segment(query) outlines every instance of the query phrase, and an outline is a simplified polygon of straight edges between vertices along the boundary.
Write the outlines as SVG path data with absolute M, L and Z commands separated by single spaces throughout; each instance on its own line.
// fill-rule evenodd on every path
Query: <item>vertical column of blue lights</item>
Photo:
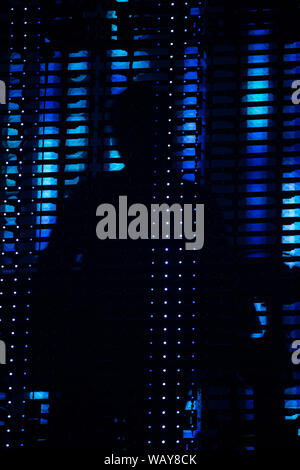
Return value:
M 204 160 L 205 150 L 205 80 L 206 64 L 203 52 L 201 22 L 204 6 L 204 2 L 189 1 L 184 3 L 185 7 L 184 24 L 184 33 L 185 37 L 184 46 L 182 94 L 183 98 L 178 116 L 183 123 L 177 127 L 179 136 L 177 140 L 182 148 L 180 157 L 182 161 L 179 165 L 183 172 L 183 179 L 194 182 L 195 193 L 193 197 L 197 198 L 197 185 L 203 182 L 205 164 Z M 189 429 L 184 429 L 183 434 L 186 450 L 198 448 L 195 439 L 202 429 L 202 392 L 201 388 L 197 390 L 194 385 L 199 382 L 196 377 L 198 371 L 192 366 L 191 375 L 191 380 L 189 396 L 185 408 L 189 424 Z M 193 325 L 192 344 L 197 345 L 199 332 Z M 197 292 L 196 284 L 191 286 L 192 294 L 195 298 L 191 302 L 196 303 Z M 193 260 L 196 269 L 197 259 L 196 253 Z M 191 361 L 195 358 L 194 353 L 197 354 L 197 348 L 192 354 Z M 196 281 L 196 274 L 192 272 L 193 282 Z M 192 312 L 193 319 L 199 313 Z
M 66 124 L 61 121 L 61 103 L 60 98 L 62 94 L 61 83 L 61 75 L 63 71 L 62 54 L 55 50 L 53 59 L 49 62 L 42 62 L 40 69 L 40 102 L 38 136 L 37 165 L 35 161 L 33 171 L 39 175 L 36 182 L 38 189 L 36 194 L 38 198 L 36 224 L 40 227 L 36 234 L 37 239 L 36 246 L 37 251 L 45 249 L 48 244 L 51 228 L 56 222 L 57 199 L 70 194 L 70 189 L 78 183 L 80 175 L 86 168 L 86 163 L 88 156 L 88 101 L 87 97 L 88 91 L 87 86 L 80 86 L 82 82 L 86 82 L 89 74 L 88 51 L 82 51 L 69 53 L 67 66 L 71 85 L 66 89 L 67 97 L 63 97 L 67 102 L 67 109 L 65 114 Z M 63 172 L 64 188 L 64 195 L 58 193 L 58 172 Z M 65 161 L 62 166 L 59 149 L 64 145 L 66 150 Z M 61 137 L 61 128 L 62 124 L 66 125 L 66 137 L 63 143 Z M 75 122 L 77 126 L 73 127 Z
M 296 41 L 284 44 L 283 56 L 282 58 L 284 66 L 284 88 L 283 125 L 282 183 L 282 209 L 281 213 L 282 221 L 282 254 L 285 264 L 291 268 L 300 266 L 300 247 L 299 249 L 300 237 L 299 233 L 300 227 L 300 184 L 299 180 L 300 172 L 299 168 L 300 162 L 299 152 L 300 146 L 297 142 L 300 136 L 299 130 L 296 130 L 300 122 L 300 109 L 299 105 L 292 104 L 291 98 L 292 90 L 291 86 L 293 81 L 299 78 L 300 68 L 300 42 Z M 300 302 L 296 301 L 289 304 L 283 305 L 283 320 L 285 328 L 288 330 L 289 344 L 300 337 Z M 299 387 L 300 373 L 295 369 L 293 378 L 296 383 L 293 387 L 289 387 L 285 389 L 285 398 L 286 420 L 295 420 L 300 417 L 300 385 Z M 300 429 L 298 429 L 298 436 L 300 436 Z
M 270 65 L 270 55 L 264 52 L 270 50 L 270 43 L 265 41 L 270 33 L 270 29 L 251 29 L 248 33 L 251 39 L 258 37 L 259 42 L 248 44 L 248 58 L 247 81 L 243 82 L 242 88 L 250 92 L 243 96 L 243 107 L 242 112 L 247 115 L 247 154 L 250 158 L 246 160 L 247 175 L 246 196 L 246 202 L 247 209 L 244 214 L 245 218 L 250 220 L 245 224 L 246 237 L 245 242 L 257 248 L 248 255 L 255 257 L 266 257 L 266 250 L 260 249 L 260 245 L 266 245 L 269 241 L 266 235 L 252 235 L 252 232 L 264 232 L 269 230 L 271 225 L 267 222 L 260 222 L 256 220 L 268 218 L 270 211 L 264 207 L 271 201 L 268 195 L 268 183 L 263 181 L 273 177 L 273 170 L 261 170 L 259 166 L 268 167 L 268 153 L 270 149 L 268 142 L 274 122 L 271 118 L 275 111 L 274 105 L 270 105 L 274 100 L 274 95 L 268 91 L 272 86 L 270 79 L 271 72 Z M 267 324 L 267 315 L 266 306 L 257 299 L 255 306 L 262 329 L 261 333 L 253 333 L 253 337 L 260 337 L 265 333 Z M 253 144 L 252 141 L 264 140 L 264 144 Z M 256 183 L 254 179 L 260 179 L 261 183 Z M 252 158 L 251 153 L 259 154 Z M 255 55 L 256 51 L 264 53 Z M 252 180 L 251 184 L 248 180 Z
M 244 166 L 245 170 L 244 179 L 246 180 L 243 218 L 245 221 L 241 231 L 244 235 L 240 237 L 240 244 L 248 249 L 245 254 L 250 257 L 267 257 L 268 248 L 274 241 L 274 225 L 271 218 L 274 211 L 266 208 L 271 201 L 269 193 L 272 188 L 269 181 L 275 176 L 272 167 L 273 158 L 269 157 L 274 147 L 271 142 L 276 137 L 271 127 L 275 124 L 271 118 L 275 111 L 274 103 L 275 97 L 271 91 L 274 86 L 274 82 L 271 78 L 271 70 L 272 56 L 270 52 L 272 45 L 269 41 L 270 30 L 250 27 L 248 31 L 249 40 L 247 60 L 248 66 L 245 77 L 242 82 L 243 95 L 242 100 L 242 113 L 246 116 L 245 125 L 246 154 Z M 263 337 L 267 327 L 267 309 L 261 299 L 256 299 L 254 304 L 261 326 L 261 332 L 251 334 L 253 339 Z M 243 391 L 246 396 L 242 403 L 245 410 L 244 419 L 249 420 L 254 420 L 253 409 L 254 405 L 253 398 L 253 391 L 250 387 Z M 250 437 L 248 436 L 248 442 L 245 450 L 254 450 Z

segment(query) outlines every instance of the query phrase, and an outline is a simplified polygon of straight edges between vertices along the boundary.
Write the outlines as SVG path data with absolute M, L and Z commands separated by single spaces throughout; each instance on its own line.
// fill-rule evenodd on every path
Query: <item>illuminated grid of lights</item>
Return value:
M 7 146 L 9 168 L 7 172 L 7 188 L 12 187 L 10 199 L 15 199 L 19 203 L 19 193 L 15 191 L 14 173 L 20 176 L 26 197 L 22 212 L 26 218 L 28 230 L 24 231 L 24 223 L 17 225 L 17 218 L 9 217 L 6 224 L 13 224 L 28 237 L 28 243 L 24 248 L 28 281 L 30 286 L 30 272 L 38 258 L 38 253 L 47 247 L 52 229 L 56 222 L 58 205 L 72 193 L 72 188 L 78 183 L 80 175 L 86 171 L 101 171 L 101 163 L 96 156 L 101 152 L 104 156 L 104 170 L 120 170 L 123 166 L 114 141 L 107 111 L 110 105 L 109 97 L 119 93 L 125 89 L 126 84 L 135 81 L 161 80 L 168 86 L 170 54 L 167 47 L 159 42 L 154 46 L 154 41 L 160 38 L 156 23 L 145 32 L 142 18 L 134 13 L 134 4 L 130 6 L 132 14 L 128 10 L 133 26 L 133 43 L 129 49 L 125 47 L 119 34 L 119 7 L 128 2 L 111 1 L 112 6 L 105 17 L 111 26 L 111 48 L 105 51 L 105 59 L 98 53 L 82 50 L 68 53 L 57 50 L 46 60 L 40 56 L 41 33 L 37 33 L 36 49 L 35 53 L 30 49 L 28 71 L 24 71 L 26 48 L 12 47 L 10 106 Z M 198 78 L 199 62 L 199 49 L 191 48 L 185 43 L 184 81 L 186 88 L 176 89 L 176 94 L 187 93 L 188 97 L 176 104 L 176 112 L 179 117 L 183 108 L 188 108 L 182 115 L 182 127 L 178 126 L 178 133 L 184 135 L 180 144 L 181 151 L 176 154 L 178 160 L 185 160 L 178 168 L 189 177 L 194 169 L 190 157 L 199 158 L 198 132 L 195 128 L 197 110 L 195 109 L 199 94 L 199 86 L 194 87 L 190 84 Z M 26 396 L 29 401 L 38 401 L 40 424 L 47 424 L 49 391 L 29 391 Z M 26 171 L 22 176 L 15 164 L 17 151 L 23 151 L 22 144 L 24 118 L 26 122 Z M 24 25 L 34 20 L 39 23 L 39 8 L 27 10 L 24 6 L 24 16 L 18 8 L 15 16 L 24 17 Z M 7 229 L 5 233 L 5 253 L 12 251 L 15 257 L 19 255 Z M 90 103 L 92 80 L 97 90 L 97 99 Z M 28 95 L 23 96 L 19 76 L 25 80 Z M 7 204 L 4 213 L 6 218 L 9 211 L 16 212 L 16 205 Z M 29 96 L 34 97 L 33 113 L 29 103 Z M 178 347 L 183 332 L 178 326 Z M 186 3 L 186 14 L 191 14 L 190 3 Z M 182 429 L 178 429 L 178 444 L 182 437 Z M 105 84 L 101 79 L 105 63 Z M 24 102 L 27 109 L 20 108 L 19 101 Z M 16 446 L 18 441 L 14 436 L 11 442 Z M 88 121 L 93 121 L 93 132 Z M 182 384 L 178 381 L 178 394 Z M 170 105 L 174 102 L 170 93 Z M 24 302 L 24 296 L 20 296 L 20 302 Z M 174 58 L 173 67 L 178 66 Z M 104 124 L 98 129 L 100 120 Z M 188 63 L 190 56 L 194 63 Z M 23 165 L 20 158 L 17 165 Z M 176 6 L 172 1 L 171 10 Z M 193 115 L 193 123 L 188 119 Z M 41 440 L 45 436 L 41 430 Z M 24 32 L 24 45 L 27 36 Z M 194 92 L 195 98 L 190 97 Z M 193 92 L 188 88 L 193 87 Z
M 5 405 L 7 412 L 6 422 L 2 424 L 7 434 L 2 440 L 1 445 L 7 447 L 20 447 L 24 445 L 24 412 L 26 384 L 28 353 L 29 316 L 28 316 L 30 289 L 30 273 L 32 258 L 32 238 L 30 238 L 31 225 L 30 196 L 31 183 L 28 187 L 28 153 L 27 136 L 31 134 L 31 141 L 36 138 L 33 124 L 29 128 L 25 96 L 28 95 L 28 76 L 26 72 L 29 62 L 36 68 L 38 60 L 39 34 L 34 35 L 35 46 L 32 50 L 28 44 L 31 39 L 30 34 L 30 24 L 39 24 L 37 7 L 31 11 L 25 6 L 17 11 L 22 15 L 23 41 L 22 51 L 16 52 L 12 44 L 9 52 L 10 60 L 9 69 L 7 139 L 2 145 L 5 150 L 2 166 L 4 170 L 4 189 L 6 194 L 1 209 L 4 223 L 2 227 L 2 261 L 1 265 L 3 289 L 3 315 L 2 322 L 7 339 L 8 357 L 8 366 L 7 375 L 9 379 L 6 391 L 2 393 L 6 399 Z M 15 42 L 15 8 L 10 9 L 10 36 L 11 44 Z M 32 103 L 30 110 L 34 121 L 37 97 Z M 36 95 L 33 90 L 32 98 Z
M 291 88 L 292 82 L 298 78 L 300 70 L 300 41 L 285 42 L 282 57 L 284 73 L 283 79 L 284 102 L 282 111 L 283 115 L 282 137 L 283 141 L 281 174 L 282 178 L 282 207 L 281 214 L 282 232 L 281 236 L 282 250 L 282 254 L 285 264 L 291 268 L 300 266 L 300 251 L 299 247 L 300 239 L 299 232 L 300 224 L 299 220 L 300 214 L 300 185 L 299 178 L 300 174 L 299 167 L 300 163 L 299 150 L 299 106 L 291 104 Z M 294 339 L 300 338 L 300 303 L 297 301 L 287 305 L 283 305 L 283 323 L 290 345 Z M 296 369 L 293 373 L 294 385 L 285 389 L 285 404 L 286 414 L 285 419 L 290 420 L 294 420 L 300 417 L 300 374 Z M 298 435 L 300 435 L 299 428 Z
M 162 247 L 153 246 L 151 301 L 151 358 L 153 362 L 149 377 L 149 436 L 148 443 L 150 448 L 195 448 L 194 438 L 199 428 L 200 418 L 200 394 L 196 389 L 194 361 L 197 354 L 197 332 L 194 323 L 196 323 L 196 286 L 195 280 L 196 256 L 186 259 L 181 245 L 176 246 L 167 243 Z M 178 14 L 178 2 L 170 2 L 169 12 L 164 4 L 158 3 L 158 21 L 161 37 L 157 46 L 161 46 L 161 55 L 157 57 L 158 63 L 157 74 L 162 78 L 156 81 L 157 85 L 166 89 L 169 96 L 169 136 L 167 158 L 168 164 L 163 175 L 161 171 L 156 173 L 153 200 L 161 203 L 179 201 L 184 198 L 183 180 L 195 181 L 194 203 L 197 201 L 197 185 L 203 172 L 203 130 L 201 119 L 204 115 L 202 98 L 203 90 L 203 61 L 198 28 L 201 19 L 199 2 L 186 2 Z M 184 388 L 184 375 L 189 369 L 190 375 L 190 397 Z M 184 16 L 184 28 L 180 37 L 178 15 Z
M 284 54 L 273 35 L 273 10 L 256 11 L 244 10 L 239 23 L 230 43 L 227 38 L 222 44 L 217 39 L 215 47 L 210 50 L 212 65 L 208 79 L 214 94 L 207 106 L 212 110 L 210 121 L 209 165 L 208 181 L 218 197 L 232 234 L 232 241 L 235 251 L 251 258 L 266 258 L 270 253 L 273 259 L 281 260 L 291 267 L 298 264 L 298 249 L 297 229 L 298 205 L 297 167 L 299 160 L 297 156 L 297 107 L 291 104 L 291 81 L 297 78 L 298 44 L 294 42 L 284 45 Z M 297 302 L 283 307 L 281 328 L 288 342 L 297 337 L 299 320 L 298 312 L 299 306 Z M 296 419 L 299 414 L 299 386 L 286 389 L 286 419 Z M 262 328 L 261 332 L 252 334 L 253 339 L 262 337 L 268 326 L 268 311 L 261 298 L 256 298 L 255 306 Z M 253 395 L 253 390 L 248 389 L 243 392 L 245 401 L 245 420 L 254 420 L 253 401 L 244 394 Z M 253 450 L 253 440 L 245 435 L 245 448 Z M 299 375 L 294 371 L 294 380 L 299 381 Z M 239 102 L 236 98 L 236 91 L 240 88 Z M 220 8 L 214 13 L 223 15 Z M 238 38 L 239 27 L 243 35 Z M 285 83 L 280 83 L 283 75 Z

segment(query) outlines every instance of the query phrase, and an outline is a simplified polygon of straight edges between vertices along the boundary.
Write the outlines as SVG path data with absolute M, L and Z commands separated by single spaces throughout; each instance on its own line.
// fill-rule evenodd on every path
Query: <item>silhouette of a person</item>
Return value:
M 153 173 L 164 169 L 163 161 L 158 163 L 158 170 L 154 169 L 153 148 L 155 139 L 157 153 L 164 152 L 165 137 L 155 137 L 154 90 L 148 86 L 136 84 L 117 98 L 113 111 L 113 122 L 119 150 L 126 165 L 121 172 L 104 172 L 97 178 L 86 176 L 69 199 L 61 201 L 63 207 L 58 211 L 58 222 L 51 236 L 49 246 L 41 253 L 35 283 L 35 294 L 33 326 L 35 342 L 33 357 L 33 369 L 39 388 L 44 379 L 46 388 L 60 393 L 60 399 L 53 404 L 50 416 L 50 445 L 66 447 L 93 447 L 114 449 L 130 447 L 139 448 L 143 439 L 145 404 L 145 376 L 147 360 L 147 312 L 149 308 L 149 286 L 152 250 L 152 240 L 110 240 L 100 241 L 96 236 L 96 208 L 102 203 L 109 203 L 117 207 L 119 195 L 128 196 L 128 206 L 137 202 L 148 206 L 152 203 Z M 167 102 L 161 99 L 160 106 L 161 122 L 159 135 L 166 136 Z
M 119 195 L 128 195 L 128 205 L 138 202 L 149 206 L 153 201 L 153 187 L 157 195 L 156 203 L 165 203 L 166 185 L 163 176 L 167 170 L 165 160 L 153 160 L 153 145 L 158 145 L 157 154 L 164 154 L 167 143 L 167 101 L 160 99 L 160 133 L 156 135 L 155 93 L 150 86 L 136 84 L 119 96 L 113 109 L 113 121 L 118 147 L 126 167 L 120 172 L 103 172 L 97 177 L 85 176 L 70 198 L 62 201 L 57 224 L 51 236 L 49 246 L 41 253 L 35 283 L 33 314 L 34 345 L 33 368 L 37 387 L 42 385 L 61 396 L 53 403 L 50 415 L 50 446 L 103 448 L 111 450 L 124 449 L 142 449 L 145 441 L 146 414 L 146 378 L 149 350 L 148 322 L 151 299 L 150 286 L 155 286 L 159 300 L 163 281 L 163 263 L 152 264 L 154 246 L 163 253 L 168 245 L 170 278 L 169 289 L 173 294 L 167 306 L 157 307 L 157 317 L 163 312 L 172 320 L 183 308 L 186 321 L 182 366 L 187 372 L 182 386 L 183 406 L 190 386 L 189 370 L 199 368 L 200 386 L 221 383 L 236 387 L 236 378 L 240 373 L 258 386 L 265 380 L 254 371 L 261 358 L 250 334 L 259 329 L 252 301 L 263 286 L 255 281 L 255 270 L 237 258 L 227 243 L 225 226 L 215 201 L 207 189 L 181 180 L 181 173 L 174 170 L 170 177 L 172 184 L 172 199 L 169 203 L 203 203 L 205 207 L 205 247 L 199 252 L 182 252 L 184 271 L 179 277 L 178 251 L 184 244 L 178 240 L 160 241 L 144 240 L 98 240 L 96 236 L 96 208 L 102 203 L 109 203 L 117 207 Z M 171 333 L 168 347 L 170 387 L 169 402 L 174 401 L 173 412 L 168 417 L 168 427 L 176 430 L 175 411 L 180 404 L 176 401 L 175 383 L 176 357 L 176 331 Z M 160 383 L 161 347 L 157 344 L 152 352 L 153 384 Z M 192 359 L 190 331 L 195 324 L 197 329 L 198 359 Z M 214 446 L 236 446 L 239 430 L 233 427 L 232 440 L 223 444 L 226 429 Z M 158 398 L 153 398 L 154 426 L 160 426 Z M 179 288 L 185 292 L 184 305 L 179 307 L 177 296 Z M 198 299 L 191 303 L 194 282 L 197 286 Z M 214 420 L 213 413 L 208 411 L 207 420 Z M 161 319 L 151 324 L 161 327 Z M 154 268 L 155 279 L 150 278 Z
M 144 443 L 146 382 L 145 375 L 148 367 L 149 341 L 150 279 L 160 299 L 164 276 L 164 262 L 155 265 L 155 279 L 151 279 L 153 247 L 164 256 L 168 249 L 169 269 L 172 274 L 169 289 L 173 294 L 166 305 L 158 307 L 157 316 L 164 314 L 175 320 L 183 309 L 189 325 L 185 330 L 185 367 L 187 371 L 193 368 L 190 337 L 192 313 L 196 314 L 199 305 L 191 302 L 193 273 L 195 272 L 194 253 L 184 251 L 184 240 L 98 240 L 96 236 L 96 209 L 100 203 L 109 203 L 117 207 L 120 194 L 128 196 L 128 206 L 137 202 L 150 206 L 155 187 L 157 203 L 207 203 L 207 233 L 206 252 L 216 259 L 223 244 L 223 234 L 217 230 L 219 219 L 213 203 L 199 186 L 195 200 L 195 187 L 191 182 L 182 182 L 180 170 L 174 170 L 168 178 L 172 184 L 171 192 L 166 184 L 167 164 L 163 157 L 156 162 L 153 157 L 153 146 L 157 144 L 156 155 L 164 155 L 167 144 L 168 101 L 161 95 L 158 100 L 152 87 L 136 84 L 117 98 L 113 111 L 113 122 L 119 150 L 126 164 L 124 170 L 117 172 L 104 172 L 97 178 L 86 176 L 69 199 L 61 201 L 63 207 L 59 209 L 57 224 L 51 236 L 49 246 L 41 253 L 35 283 L 35 300 L 33 308 L 33 326 L 35 341 L 33 366 L 38 388 L 44 382 L 45 388 L 61 394 L 53 405 L 49 420 L 51 432 L 50 445 L 66 447 L 141 448 Z M 170 440 L 175 446 L 175 438 L 178 403 L 176 399 L 176 332 L 170 323 L 168 375 L 170 384 L 168 425 Z M 160 375 L 162 351 L 158 344 L 152 355 L 154 393 L 152 401 L 154 409 L 153 418 L 154 426 L 160 427 L 159 407 L 161 379 Z M 182 385 L 182 407 L 184 406 L 190 381 L 187 372 L 185 381 Z M 176 297 L 185 285 L 191 294 L 185 294 L 184 305 Z M 159 126 L 154 124 L 157 117 L 154 104 L 159 101 Z M 182 269 L 179 259 L 184 259 L 184 274 L 180 274 Z M 165 199 L 170 191 L 173 199 Z M 161 319 L 154 324 L 161 328 Z M 157 436 L 157 445 L 161 444 Z

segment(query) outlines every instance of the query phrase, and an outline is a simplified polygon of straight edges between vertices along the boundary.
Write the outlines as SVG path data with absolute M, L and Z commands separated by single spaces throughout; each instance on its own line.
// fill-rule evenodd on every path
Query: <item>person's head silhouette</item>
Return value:
M 157 93 L 151 85 L 139 83 L 135 83 L 129 87 L 115 99 L 112 109 L 112 121 L 114 134 L 116 139 L 118 148 L 125 166 L 130 173 L 143 173 L 151 171 L 153 167 L 154 155 L 157 155 L 160 160 L 156 166 L 160 167 L 163 163 L 162 153 L 166 151 L 168 131 L 167 127 L 168 121 L 168 106 L 167 99 L 164 93 Z

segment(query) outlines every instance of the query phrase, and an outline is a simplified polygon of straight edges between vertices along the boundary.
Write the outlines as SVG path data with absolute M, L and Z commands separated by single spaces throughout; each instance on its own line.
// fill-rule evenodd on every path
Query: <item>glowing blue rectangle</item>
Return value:
M 19 133 L 17 129 L 11 127 L 7 129 L 7 135 L 11 136 L 16 135 L 20 134 Z
M 270 73 L 270 69 L 266 67 L 261 67 L 259 68 L 249 68 L 247 74 L 249 76 L 260 76 L 269 75 Z
M 251 128 L 262 127 L 268 127 L 270 120 L 266 119 L 257 119 L 253 120 L 247 120 L 246 125 L 247 123 L 247 127 Z
M 246 187 L 247 192 L 266 192 L 268 188 L 268 185 L 266 184 L 247 184 Z
M 245 230 L 250 232 L 255 231 L 264 231 L 268 228 L 268 224 L 264 223 L 255 223 L 249 224 L 249 223 L 245 225 Z
M 254 303 L 255 309 L 258 312 L 262 312 L 263 310 L 263 312 L 267 311 L 267 308 L 265 304 L 260 302 L 256 302 Z M 262 325 L 266 325 L 266 317 L 261 316 L 260 318 L 264 318 L 265 319 L 264 322 L 261 322 Z
M 272 243 L 273 241 L 273 237 L 265 236 L 254 236 L 252 237 L 247 237 L 244 239 L 239 239 L 239 243 L 242 245 L 247 244 L 251 244 L 256 245 Z
M 259 209 L 247 210 L 245 214 L 246 217 L 251 218 L 266 218 L 268 216 L 268 212 L 264 209 L 258 210 Z
M 38 399 L 49 399 L 49 392 L 37 391 L 33 392 L 29 392 L 29 399 L 35 400 Z
M 88 51 L 84 50 L 76 52 L 74 52 L 69 54 L 69 57 L 87 57 L 88 55 Z
M 48 113 L 50 114 L 40 114 L 39 119 L 40 122 L 54 122 L 59 121 L 60 117 L 60 115 L 58 114 L 52 114 Z
M 88 126 L 80 125 L 82 126 L 76 126 L 78 127 L 74 128 L 67 129 L 67 134 L 81 134 L 88 133 Z
M 198 59 L 187 59 L 185 60 L 184 61 L 184 65 L 187 67 L 197 67 L 198 65 Z
M 48 238 L 50 236 L 51 232 L 51 230 L 49 229 L 45 229 L 41 230 L 37 229 L 36 232 L 36 237 L 39 238 Z
M 66 159 L 80 159 L 87 158 L 87 152 L 85 151 L 80 150 L 78 151 L 73 153 L 69 153 L 66 155 Z
M 251 56 L 248 56 L 248 62 L 249 64 L 254 63 L 269 62 L 270 60 L 270 55 L 255 55 Z
M 40 96 L 43 97 L 61 96 L 61 91 L 55 88 L 51 88 L 43 89 L 45 88 L 40 88 Z
M 282 243 L 287 244 L 289 244 L 300 243 L 300 235 L 295 235 L 291 236 L 291 235 L 289 236 L 282 236 Z
M 274 99 L 274 95 L 269 93 L 258 93 L 256 94 L 249 94 L 245 96 L 242 98 L 242 102 L 254 102 L 269 101 L 273 101 Z
M 116 150 L 112 150 L 108 151 L 105 151 L 104 153 L 104 157 L 107 158 L 121 158 L 119 152 Z
M 298 209 L 283 209 L 281 213 L 281 215 L 283 218 L 298 217 L 300 216 L 300 210 Z
M 49 411 L 50 405 L 48 404 L 41 404 L 41 413 L 44 414 L 49 413 Z
M 66 139 L 66 146 L 68 147 L 83 146 L 87 146 L 88 144 L 88 139 L 84 138 L 80 138 L 76 139 L 75 138 L 73 139 Z
M 266 197 L 256 196 L 258 197 L 247 197 L 246 200 L 246 204 L 249 205 L 258 205 L 267 204 L 268 202 L 268 198 Z
M 283 231 L 295 231 L 295 230 L 299 231 L 300 229 L 300 222 L 294 222 L 294 223 L 287 225 L 283 225 L 282 228 Z M 298 217 L 300 214 L 300 209 L 299 212 Z
M 268 43 L 262 43 L 258 44 L 250 44 L 248 45 L 248 49 L 249 51 L 258 50 L 269 50 L 270 48 L 270 44 Z
M 184 161 L 186 162 L 182 162 L 181 167 L 184 169 L 194 169 L 196 165 L 195 161 Z
M 178 117 L 181 118 L 196 118 L 197 114 L 196 110 L 192 110 L 194 109 L 190 110 L 186 110 L 180 111 L 178 113 Z
M 39 130 L 39 135 L 50 134 L 59 134 L 59 129 L 58 127 L 54 127 L 48 126 L 46 127 L 40 127 Z
M 190 80 L 194 80 L 198 78 L 197 72 L 186 72 L 184 75 L 185 79 Z
M 115 18 L 115 19 L 117 18 L 116 11 L 112 10 L 108 10 L 110 11 L 107 11 L 106 18 L 110 18 L 109 19 Z
M 193 84 L 189 85 L 184 85 L 183 90 L 184 88 L 184 92 L 195 92 L 193 93 L 197 92 L 197 85 L 192 85 Z
M 57 191 L 55 190 L 38 190 L 37 193 L 37 197 L 41 199 L 52 198 L 57 198 Z
M 125 82 L 127 81 L 127 77 L 125 75 L 117 74 L 113 74 L 110 78 L 111 81 L 114 82 Z
M 252 140 L 267 140 L 269 133 L 267 132 L 250 132 L 252 133 L 247 133 L 247 140 L 251 141 Z
M 23 69 L 24 65 L 22 64 L 10 64 L 10 71 L 13 72 L 19 72 L 23 71 Z
M 15 244 L 4 243 L 3 246 L 3 251 L 6 252 L 14 252 L 15 250 Z
M 121 69 L 129 69 L 130 63 L 125 61 L 123 62 L 112 62 L 111 67 L 112 70 Z
M 38 160 L 57 160 L 58 158 L 58 153 L 54 152 L 38 152 Z
M 298 195 L 288 198 L 283 199 L 283 203 L 286 204 L 300 204 L 300 196 L 296 196 Z
M 67 93 L 69 97 L 70 96 L 76 95 L 80 95 L 82 96 L 87 95 L 87 89 L 82 87 L 80 88 L 69 88 Z
M 125 50 L 120 49 L 117 49 L 113 50 L 108 50 L 107 52 L 107 56 L 110 57 L 124 57 L 128 56 L 128 52 Z
M 265 157 L 262 157 L 258 158 L 247 158 L 246 161 L 246 166 L 252 167 L 255 166 L 265 166 L 269 164 L 269 159 Z
M 88 69 L 88 62 L 80 62 L 78 63 L 72 63 L 68 64 L 68 70 L 86 70 Z
M 255 107 L 248 107 L 243 109 L 243 114 L 253 115 L 264 114 L 269 114 L 274 113 L 274 107 L 268 106 L 259 106 Z
M 33 167 L 33 171 L 40 173 L 54 173 L 58 171 L 58 165 L 55 165 L 45 164 L 43 165 L 38 165 Z
M 36 208 L 38 212 L 41 211 L 55 211 L 56 209 L 56 204 L 52 203 L 37 203 Z
M 299 191 L 300 189 L 300 183 L 284 183 L 282 186 L 282 190 L 285 191 Z
M 82 164 L 67 164 L 65 167 L 65 172 L 73 172 L 84 171 L 86 168 L 86 164 L 80 163 Z
M 9 96 L 12 97 L 21 97 L 22 95 L 22 90 L 10 90 L 9 92 Z
M 267 170 L 265 171 L 260 170 L 258 171 L 248 171 L 245 173 L 245 177 L 248 179 L 261 179 L 261 178 L 265 179 L 273 175 L 273 173 L 272 173 Z
M 88 104 L 88 101 L 84 100 L 80 100 L 74 103 L 68 103 L 68 108 L 87 108 Z
M 55 216 L 42 215 L 41 217 L 40 215 L 36 217 L 36 224 L 41 225 L 55 224 L 57 219 L 57 217 Z
M 186 105 L 196 105 L 197 103 L 197 98 L 195 97 L 187 97 L 189 98 L 184 98 L 183 102 L 185 106 Z
M 185 52 L 185 54 L 198 54 L 199 50 L 198 47 L 186 47 Z
M 60 143 L 60 140 L 56 139 L 39 139 L 38 143 L 38 147 L 40 148 L 45 147 L 43 148 L 52 147 L 59 147 Z
M 73 113 L 69 115 L 66 120 L 69 121 L 83 121 L 87 120 L 87 115 L 84 113 Z
M 293 170 L 295 171 L 288 172 L 284 172 L 283 175 L 284 178 L 299 178 L 300 176 L 300 170 Z
M 126 90 L 126 87 L 111 87 L 111 94 L 113 95 L 117 95 L 121 93 L 125 90 Z
M 49 242 L 36 242 L 35 246 L 35 250 L 38 251 L 42 251 L 47 248 L 47 247 L 49 244 Z
M 269 88 L 271 84 L 272 83 L 268 80 L 258 80 L 256 81 L 249 81 L 244 84 L 243 83 L 243 88 L 252 89 L 258 89 Z
M 133 70 L 134 69 L 138 69 L 149 68 L 150 64 L 150 61 L 146 60 L 144 61 L 134 61 L 132 65 Z
M 300 59 L 300 54 L 298 53 L 294 53 L 296 54 L 285 54 L 283 58 L 285 62 L 292 61 L 299 61 Z
M 60 108 L 60 103 L 55 101 L 41 101 L 39 105 L 40 109 L 55 109 Z
M 126 166 L 122 163 L 105 163 L 104 166 L 104 171 L 120 171 Z
M 248 35 L 253 36 L 261 35 L 265 35 L 270 34 L 271 30 L 269 29 L 257 29 L 253 30 L 249 30 L 248 32 Z
M 293 409 L 293 408 L 297 409 L 300 408 L 300 400 L 285 400 L 285 408 L 289 409 Z
M 247 153 L 264 153 L 268 152 L 269 149 L 268 145 L 249 145 L 245 148 L 247 148 Z
M 179 143 L 195 143 L 196 141 L 196 136 L 180 136 L 176 138 L 176 142 Z
M 185 148 L 184 150 L 183 148 L 182 155 L 187 156 L 195 156 L 195 148 Z

